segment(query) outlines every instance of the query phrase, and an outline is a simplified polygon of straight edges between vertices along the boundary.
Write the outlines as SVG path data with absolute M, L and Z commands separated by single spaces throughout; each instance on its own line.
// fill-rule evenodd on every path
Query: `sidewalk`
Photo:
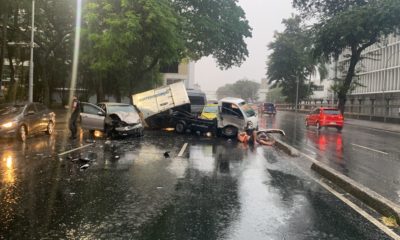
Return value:
M 387 131 L 400 133 L 400 124 L 396 124 L 379 122 L 374 121 L 362 120 L 355 119 L 349 118 L 345 118 L 345 125 L 351 125 L 359 127 L 374 129 L 383 130 Z

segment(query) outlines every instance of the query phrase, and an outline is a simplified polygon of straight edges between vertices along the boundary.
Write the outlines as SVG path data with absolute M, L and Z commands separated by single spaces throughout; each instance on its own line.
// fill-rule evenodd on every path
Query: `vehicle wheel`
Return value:
M 25 142 L 27 138 L 27 130 L 25 125 L 21 125 L 23 126 L 20 126 L 18 130 L 17 135 L 18 140 L 21 140 L 19 141 Z
M 322 130 L 321 129 L 320 123 L 318 122 L 317 121 L 316 126 L 318 131 Z
M 338 132 L 341 132 L 342 131 L 342 127 L 336 127 Z
M 223 128 L 222 132 L 224 136 L 228 137 L 229 138 L 235 137 L 237 134 L 237 130 L 238 132 L 237 128 L 236 128 L 232 126 L 228 126 L 224 128 Z
M 182 122 L 178 122 L 175 127 L 175 131 L 178 133 L 184 133 L 185 129 L 185 124 Z
M 49 121 L 46 132 L 47 135 L 51 135 L 53 134 L 55 125 L 54 124 L 52 121 Z

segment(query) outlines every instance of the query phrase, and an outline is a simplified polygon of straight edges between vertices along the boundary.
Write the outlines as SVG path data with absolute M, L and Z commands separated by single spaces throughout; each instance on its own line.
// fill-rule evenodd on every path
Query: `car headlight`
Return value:
M 1 126 L 5 128 L 10 128 L 14 126 L 15 122 L 8 122 L 1 125 Z

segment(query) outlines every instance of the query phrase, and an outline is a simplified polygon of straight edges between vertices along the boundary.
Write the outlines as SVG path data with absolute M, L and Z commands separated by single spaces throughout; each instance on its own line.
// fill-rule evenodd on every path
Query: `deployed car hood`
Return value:
M 120 119 L 122 121 L 126 122 L 128 124 L 135 124 L 140 122 L 140 117 L 138 113 L 134 112 L 123 112 L 119 111 L 121 112 L 115 112 L 109 115 L 117 115 Z

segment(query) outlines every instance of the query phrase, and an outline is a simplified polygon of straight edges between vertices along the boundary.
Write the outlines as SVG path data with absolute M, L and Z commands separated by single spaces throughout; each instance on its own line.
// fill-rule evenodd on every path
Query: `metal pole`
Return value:
M 30 51 L 29 78 L 29 102 L 33 102 L 33 73 L 34 69 L 33 62 L 34 41 L 34 31 L 35 5 L 35 0 L 32 0 L 32 9 L 31 34 Z
M 295 109 L 295 113 L 299 112 L 298 111 L 298 101 L 299 87 L 299 78 L 300 77 L 296 76 L 296 82 L 297 82 L 296 86 L 297 84 L 296 89 L 296 100 Z

